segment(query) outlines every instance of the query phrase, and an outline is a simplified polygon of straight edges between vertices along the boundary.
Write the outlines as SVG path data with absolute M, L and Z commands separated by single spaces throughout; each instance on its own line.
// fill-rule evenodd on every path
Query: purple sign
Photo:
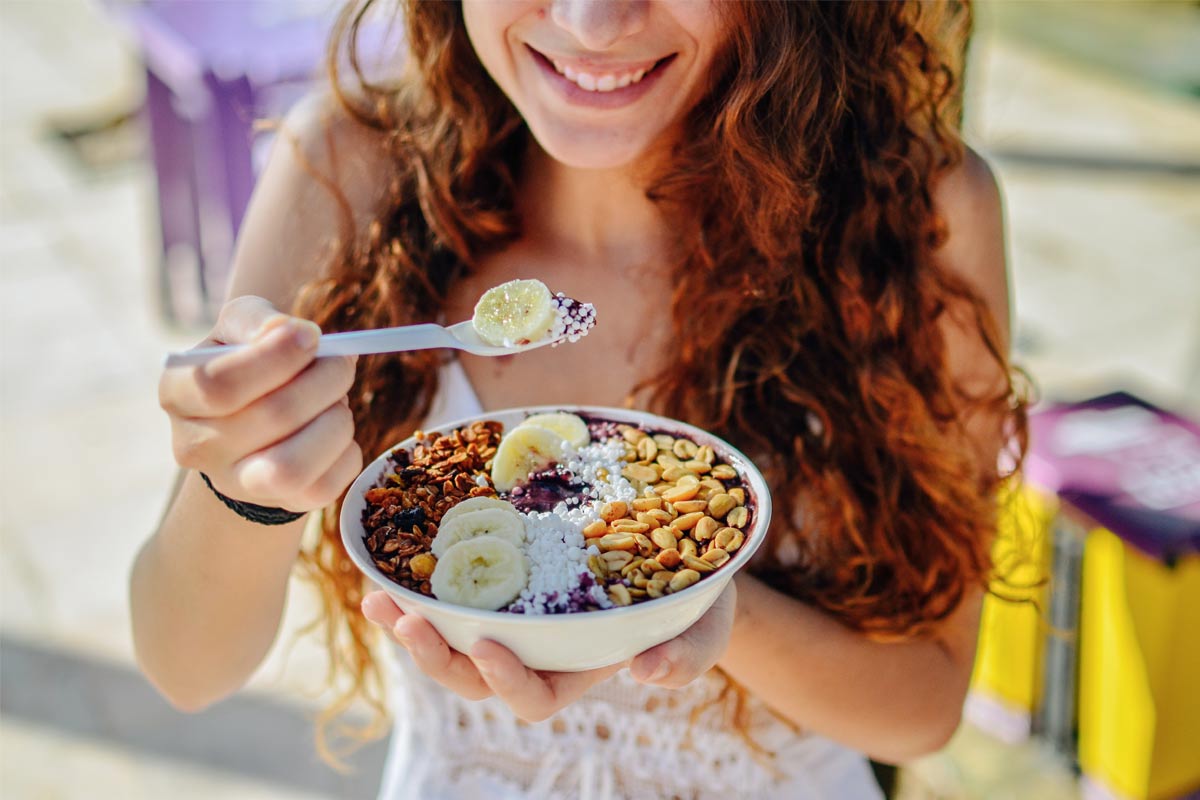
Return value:
M 1164 411 L 1126 393 L 1118 392 L 1078 403 L 1050 406 L 1031 415 L 1031 448 L 1026 463 L 1026 474 L 1031 483 L 1056 493 L 1061 500 L 1151 556 L 1169 561 L 1189 552 L 1200 552 L 1200 426 L 1195 421 Z

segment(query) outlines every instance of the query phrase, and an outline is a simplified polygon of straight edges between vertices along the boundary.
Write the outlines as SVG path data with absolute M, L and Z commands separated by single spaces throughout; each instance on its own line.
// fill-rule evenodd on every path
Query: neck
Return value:
M 633 166 L 602 170 L 573 168 L 556 161 L 531 140 L 523 172 L 519 204 L 526 236 L 549 245 L 581 263 L 615 266 L 624 263 L 656 260 L 666 254 L 670 246 L 669 227 L 660 209 L 646 197 L 643 181 Z

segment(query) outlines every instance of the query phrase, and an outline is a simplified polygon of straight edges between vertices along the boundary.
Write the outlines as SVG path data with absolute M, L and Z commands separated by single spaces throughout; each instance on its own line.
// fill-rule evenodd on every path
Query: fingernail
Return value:
M 298 346 L 305 350 L 316 348 L 321 332 L 319 326 L 312 322 L 307 320 L 302 320 L 295 323 L 294 340 Z
M 286 324 L 290 318 L 284 314 L 278 313 L 265 320 L 253 334 L 252 340 L 261 340 L 267 337 L 271 333 L 283 328 L 286 336 Z

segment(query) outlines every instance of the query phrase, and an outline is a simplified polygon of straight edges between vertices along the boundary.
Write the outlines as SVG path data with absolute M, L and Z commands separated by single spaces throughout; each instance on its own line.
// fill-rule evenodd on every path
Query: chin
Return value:
M 635 162 L 649 150 L 649 144 L 643 137 L 629 131 L 600 131 L 593 129 L 582 131 L 572 128 L 548 130 L 540 126 L 530 125 L 531 133 L 544 151 L 555 160 L 566 166 L 581 169 L 614 169 L 627 166 Z

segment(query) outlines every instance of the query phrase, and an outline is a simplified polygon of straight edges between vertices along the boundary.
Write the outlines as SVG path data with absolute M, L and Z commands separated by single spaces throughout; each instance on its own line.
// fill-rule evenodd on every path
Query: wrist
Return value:
M 198 472 L 199 476 L 203 482 L 216 498 L 231 511 L 243 519 L 260 525 L 269 526 L 284 525 L 302 518 L 308 512 L 296 512 L 277 507 L 266 506 L 230 498 L 215 488 L 208 476 L 202 472 Z

